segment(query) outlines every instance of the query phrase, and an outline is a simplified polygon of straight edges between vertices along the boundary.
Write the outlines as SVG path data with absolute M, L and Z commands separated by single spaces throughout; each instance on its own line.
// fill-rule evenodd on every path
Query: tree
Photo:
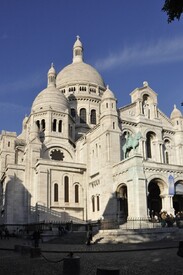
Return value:
M 179 20 L 181 16 L 181 15 L 183 12 L 183 0 L 165 0 L 164 7 L 163 5 L 162 11 L 166 12 L 168 16 L 168 23 L 171 23 L 175 19 Z

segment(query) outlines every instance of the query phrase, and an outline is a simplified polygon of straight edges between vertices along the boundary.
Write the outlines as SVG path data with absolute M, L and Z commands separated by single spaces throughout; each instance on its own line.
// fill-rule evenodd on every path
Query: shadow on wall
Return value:
M 62 211 L 62 212 L 51 209 L 43 205 L 37 203 L 35 207 L 31 206 L 32 223 L 33 222 L 62 222 L 64 223 L 72 221 L 72 222 L 77 223 L 85 223 L 84 221 L 75 217 L 71 216 L 68 212 L 64 211 Z
M 5 186 L 4 190 L 2 189 L 1 201 L 0 204 L 2 205 L 1 209 L 0 224 L 16 224 L 35 223 L 44 222 L 66 222 L 71 221 L 77 223 L 86 223 L 82 220 L 71 216 L 68 212 L 64 211 L 60 212 L 39 204 L 37 202 L 36 206 L 31 206 L 31 195 L 28 191 L 23 184 L 22 180 L 14 174 L 14 176 L 10 176 L 8 181 Z
M 30 204 L 31 196 L 27 189 L 24 186 L 20 178 L 14 173 L 14 176 L 10 176 L 8 182 L 7 182 L 4 190 L 2 190 L 3 194 L 2 203 L 3 214 L 1 218 L 2 219 L 2 223 L 23 223 L 28 222 L 28 214 L 30 210 Z
M 101 221 L 101 229 L 114 229 L 119 228 L 119 225 L 122 224 L 126 223 L 127 219 L 127 209 L 126 205 L 127 201 L 122 198 L 118 197 L 117 191 L 112 194 L 112 197 L 109 199 L 105 209 L 103 213 L 103 218 Z

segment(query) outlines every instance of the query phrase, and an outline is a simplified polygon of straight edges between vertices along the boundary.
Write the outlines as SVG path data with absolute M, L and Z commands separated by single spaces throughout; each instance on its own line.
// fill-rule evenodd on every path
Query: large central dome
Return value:
M 102 78 L 95 68 L 83 62 L 83 49 L 81 41 L 80 41 L 78 36 L 77 35 L 77 39 L 73 47 L 73 63 L 67 66 L 62 70 L 58 73 L 56 80 L 56 85 L 58 88 L 62 88 L 65 86 L 70 85 L 81 84 L 85 84 L 96 85 L 104 88 L 105 86 L 104 82 Z
M 81 63 L 73 63 L 67 66 L 57 75 L 56 84 L 58 88 L 60 88 L 69 84 L 73 85 L 74 84 L 80 83 L 87 84 L 93 84 L 99 86 L 105 87 L 103 80 L 99 73 L 91 66 L 83 62 L 79 62 Z

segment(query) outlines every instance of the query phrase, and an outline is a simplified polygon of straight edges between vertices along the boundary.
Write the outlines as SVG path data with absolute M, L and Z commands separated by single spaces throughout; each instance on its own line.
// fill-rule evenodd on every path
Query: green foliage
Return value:
M 163 5 L 162 11 L 166 12 L 168 16 L 168 23 L 172 22 L 175 19 L 179 20 L 181 16 L 181 15 L 183 12 L 183 0 L 165 0 L 164 7 Z

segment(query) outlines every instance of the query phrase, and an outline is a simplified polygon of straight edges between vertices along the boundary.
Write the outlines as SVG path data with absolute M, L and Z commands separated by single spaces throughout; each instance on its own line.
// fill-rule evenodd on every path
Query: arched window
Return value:
M 151 158 L 152 157 L 151 148 L 151 138 L 148 134 L 146 142 L 147 158 Z
M 92 211 L 95 212 L 95 197 L 93 195 L 92 200 Z
M 169 155 L 167 151 L 165 153 L 165 163 L 168 164 L 169 164 Z
M 86 110 L 87 109 L 84 108 L 80 109 L 80 123 L 86 123 Z
M 79 185 L 75 185 L 75 203 L 79 203 Z
M 54 185 L 54 202 L 58 202 L 58 185 L 56 182 Z
M 40 121 L 38 120 L 37 119 L 36 124 L 38 128 L 39 131 L 40 129 Z
M 81 50 L 80 49 L 76 49 L 75 52 L 75 56 L 81 55 Z
M 170 162 L 170 158 L 169 160 L 170 153 L 169 155 L 170 152 L 171 144 L 169 139 L 165 139 L 164 142 L 163 146 L 164 152 L 164 162 L 167 164 L 171 163 Z
M 65 176 L 64 181 L 64 200 L 65 202 L 69 202 L 69 180 L 68 176 Z
M 96 110 L 92 109 L 94 110 L 91 110 L 90 120 L 91 124 L 96 124 Z
M 56 126 L 57 120 L 55 118 L 52 123 L 52 131 L 56 132 Z
M 59 120 L 58 131 L 61 132 L 62 132 L 62 120 Z
M 97 197 L 97 211 L 100 211 L 100 198 L 98 194 Z
M 152 158 L 152 142 L 154 138 L 155 134 L 152 132 L 148 132 L 146 136 L 146 148 L 147 158 Z
M 44 131 L 45 129 L 45 120 L 43 118 L 41 121 L 41 130 Z

